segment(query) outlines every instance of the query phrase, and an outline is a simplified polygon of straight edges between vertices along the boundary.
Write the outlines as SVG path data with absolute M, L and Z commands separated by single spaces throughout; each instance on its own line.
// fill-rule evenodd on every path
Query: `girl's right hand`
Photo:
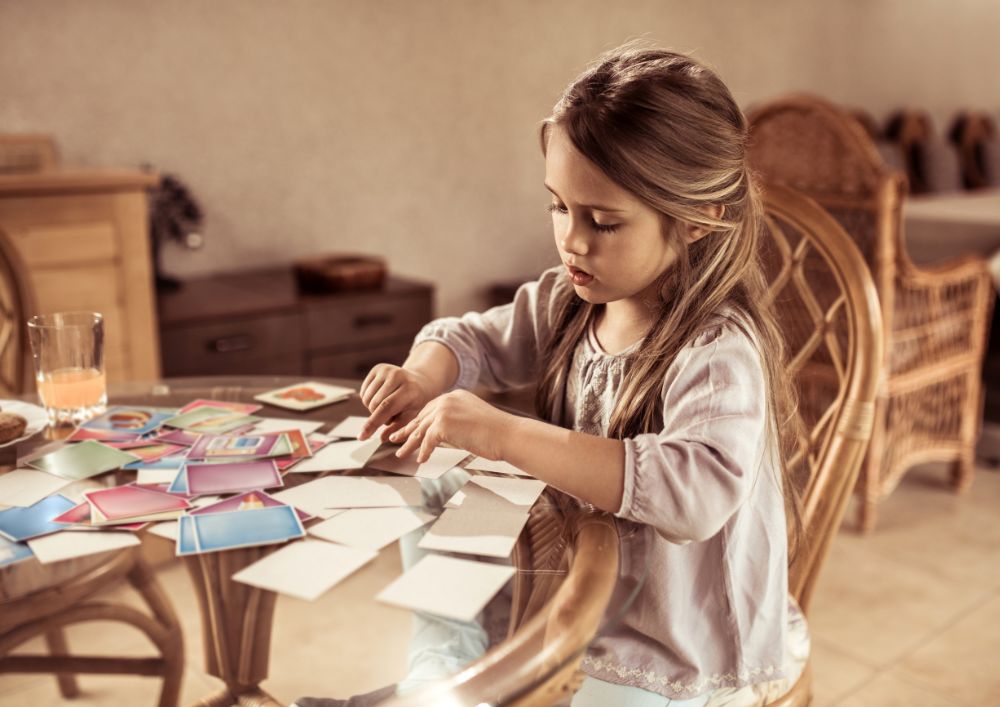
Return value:
M 360 398 L 371 414 L 357 439 L 361 440 L 367 439 L 383 425 L 387 425 L 381 434 L 383 442 L 391 434 L 412 420 L 434 396 L 431 382 L 428 377 L 416 371 L 389 364 L 378 364 L 372 368 L 360 387 Z

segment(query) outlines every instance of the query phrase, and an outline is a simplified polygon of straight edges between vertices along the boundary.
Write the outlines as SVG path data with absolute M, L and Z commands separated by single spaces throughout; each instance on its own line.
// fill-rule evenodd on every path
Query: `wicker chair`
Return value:
M 178 701 L 184 665 L 181 628 L 169 601 L 136 548 L 78 558 L 44 565 L 33 559 L 0 568 L 0 673 L 54 673 L 63 698 L 74 698 L 80 694 L 75 675 L 79 673 L 117 674 L 161 676 L 162 682 L 158 703 L 159 707 L 174 707 Z M 70 655 L 64 632 L 64 627 L 95 621 L 112 621 L 128 624 L 145 634 L 158 650 L 160 657 Z M 126 580 L 141 596 L 150 610 L 149 615 L 130 606 L 101 600 L 101 593 Z M 44 636 L 50 655 L 11 655 L 17 647 L 36 636 Z
M 27 317 L 35 310 L 33 291 L 29 283 L 28 272 L 16 249 L 4 232 L 0 229 L 0 395 L 22 395 L 31 388 L 31 367 L 26 326 Z
M 887 169 L 864 130 L 848 114 L 822 99 L 798 95 L 772 102 L 751 112 L 751 161 L 756 171 L 770 182 L 791 186 L 815 199 L 837 219 L 859 247 L 873 275 L 879 295 L 886 336 L 884 380 L 880 390 L 871 445 L 861 473 L 859 523 L 864 533 L 873 530 L 878 502 L 893 490 L 907 469 L 916 464 L 933 460 L 953 462 L 951 481 L 956 490 L 966 490 L 973 479 L 975 445 L 981 422 L 982 398 L 981 368 L 994 293 L 985 261 L 975 256 L 927 269 L 917 269 L 907 255 L 899 222 L 906 181 L 901 173 Z
M 996 187 L 1000 186 L 1000 134 L 995 120 L 987 113 L 971 111 L 966 111 L 959 114 L 953 123 L 948 135 L 959 151 L 962 172 L 966 188 L 972 189 Z
M 846 232 L 817 203 L 781 185 L 764 185 L 767 237 L 762 248 L 769 285 L 769 297 L 786 339 L 789 372 L 796 382 L 802 424 L 797 448 L 791 458 L 791 472 L 802 500 L 802 534 L 789 568 L 789 591 L 807 617 L 819 573 L 840 523 L 860 469 L 872 429 L 883 356 L 882 325 L 876 289 L 862 256 Z M 811 672 L 808 660 L 796 684 L 769 707 L 787 707 L 809 704 L 811 689 Z
M 929 114 L 925 110 L 905 109 L 892 114 L 887 124 L 886 135 L 896 147 L 897 153 L 903 158 L 911 195 L 962 191 L 963 183 L 959 155 L 954 146 L 937 134 Z M 890 162 L 891 166 L 896 167 L 898 163 Z

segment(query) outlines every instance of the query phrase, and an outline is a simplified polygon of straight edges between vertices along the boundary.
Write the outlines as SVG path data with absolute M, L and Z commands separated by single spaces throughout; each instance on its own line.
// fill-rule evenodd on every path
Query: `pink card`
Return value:
M 183 414 L 200 407 L 221 408 L 247 414 L 251 414 L 263 408 L 263 406 L 255 404 L 233 402 L 229 402 L 201 399 L 197 399 L 187 404 L 178 411 L 178 415 Z
M 271 496 L 263 491 L 251 491 L 190 511 L 189 515 L 235 511 L 277 506 L 289 505 Z M 295 509 L 301 521 L 311 520 L 312 516 L 299 509 Z
M 281 434 L 267 433 L 269 434 L 243 436 L 204 434 L 187 454 L 190 459 L 225 459 L 274 456 L 273 452 L 283 439 L 287 441 L 287 437 Z
M 190 504 L 184 499 L 158 491 L 140 487 L 129 485 L 84 492 L 85 498 L 104 520 L 97 521 L 92 510 L 92 523 L 129 519 L 146 519 L 163 514 L 178 513 L 190 508 Z
M 52 519 L 53 522 L 85 526 L 91 526 L 91 507 L 89 503 L 85 501 Z M 136 531 L 141 529 L 149 524 L 146 522 L 135 522 L 131 523 L 113 524 L 116 529 Z
M 256 460 L 245 462 L 219 463 L 190 463 L 185 466 L 183 472 L 186 476 L 188 492 L 192 495 L 210 495 L 241 492 L 283 486 L 283 480 L 273 460 Z

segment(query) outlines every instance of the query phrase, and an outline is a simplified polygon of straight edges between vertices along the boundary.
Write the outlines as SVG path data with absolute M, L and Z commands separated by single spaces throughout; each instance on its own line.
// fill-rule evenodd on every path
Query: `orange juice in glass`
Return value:
M 33 316 L 28 323 L 29 335 L 34 361 L 38 393 L 52 425 L 65 423 L 78 424 L 105 410 L 107 401 L 103 356 L 104 324 L 102 315 L 94 312 L 70 312 Z

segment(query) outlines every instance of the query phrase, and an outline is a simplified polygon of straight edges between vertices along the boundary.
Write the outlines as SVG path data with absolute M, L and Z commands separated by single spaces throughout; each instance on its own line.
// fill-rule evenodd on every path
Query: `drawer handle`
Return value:
M 254 341 L 252 335 L 235 335 L 237 336 L 223 337 L 208 342 L 207 347 L 209 350 L 217 353 L 229 353 L 248 350 L 253 347 Z
M 355 329 L 360 329 L 377 326 L 383 326 L 391 324 L 394 320 L 394 315 L 387 313 L 380 314 L 369 314 L 356 316 L 353 320 L 353 325 Z

